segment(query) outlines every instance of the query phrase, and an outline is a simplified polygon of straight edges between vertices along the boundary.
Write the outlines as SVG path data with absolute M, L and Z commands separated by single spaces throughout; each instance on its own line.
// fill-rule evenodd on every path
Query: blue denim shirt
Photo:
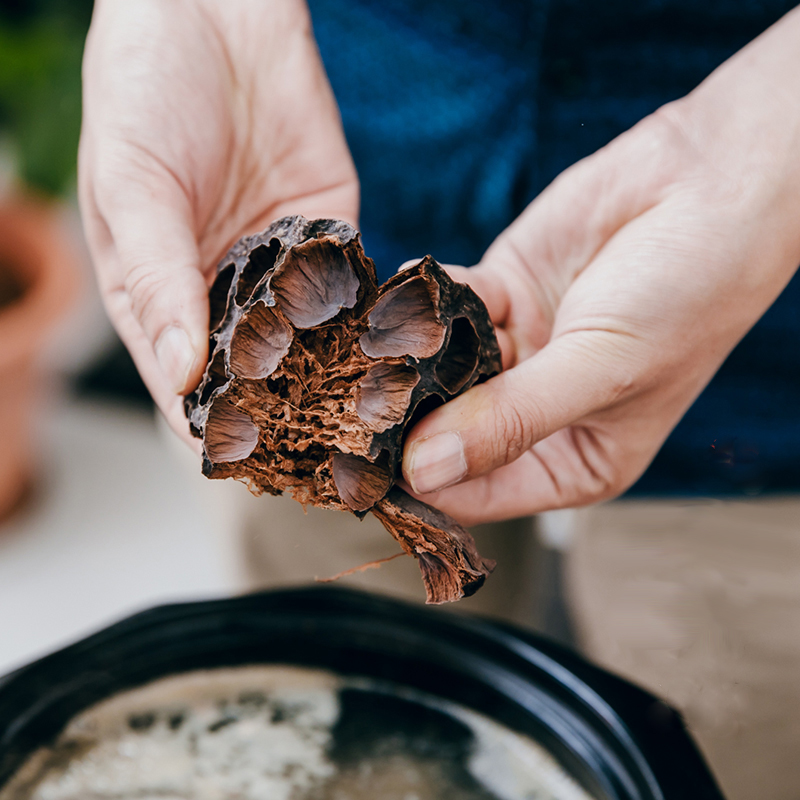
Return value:
M 761 0 L 608 0 L 602 3 L 569 0 L 309 0 L 316 36 L 339 106 L 362 186 L 361 224 L 365 245 L 384 280 L 405 260 L 429 253 L 445 263 L 475 264 L 489 244 L 560 171 L 599 148 L 663 104 L 689 92 L 716 67 L 795 5 L 791 2 Z M 727 495 L 800 490 L 800 278 L 796 276 L 765 316 L 739 344 L 669 438 L 646 473 L 630 492 L 637 494 Z

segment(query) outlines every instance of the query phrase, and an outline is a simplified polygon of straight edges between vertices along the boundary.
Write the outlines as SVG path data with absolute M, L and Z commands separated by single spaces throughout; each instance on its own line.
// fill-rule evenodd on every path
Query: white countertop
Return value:
M 150 414 L 126 407 L 64 400 L 42 420 L 42 467 L 38 490 L 26 509 L 0 526 L 0 674 L 81 637 L 135 611 L 164 602 L 230 594 L 244 589 L 237 559 L 235 509 L 228 486 L 204 479 L 188 448 L 168 439 Z

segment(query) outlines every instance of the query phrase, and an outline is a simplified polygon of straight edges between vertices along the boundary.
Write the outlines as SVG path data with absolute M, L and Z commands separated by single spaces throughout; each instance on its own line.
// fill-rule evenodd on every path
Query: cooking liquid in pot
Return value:
M 396 686 L 293 667 L 259 666 L 178 674 L 120 694 L 83 712 L 69 724 L 54 745 L 34 754 L 0 793 L 0 800 L 223 800 L 577 800 L 589 800 L 589 795 L 572 780 L 549 753 L 537 743 L 463 707 Z

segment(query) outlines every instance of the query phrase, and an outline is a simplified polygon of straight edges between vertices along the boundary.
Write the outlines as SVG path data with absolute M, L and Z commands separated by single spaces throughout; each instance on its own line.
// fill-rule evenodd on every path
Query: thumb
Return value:
M 609 406 L 631 390 L 633 381 L 626 364 L 632 356 L 625 336 L 604 331 L 575 331 L 554 339 L 534 356 L 447 403 L 424 418 L 411 432 L 404 448 L 403 475 L 416 494 L 426 494 L 481 476 L 514 461 L 539 441 L 593 412 Z
M 116 290 L 127 294 L 133 316 L 139 324 L 156 357 L 165 383 L 176 395 L 190 391 L 199 381 L 207 359 L 208 335 L 208 289 L 200 269 L 198 248 L 189 206 L 182 192 L 166 189 L 155 196 L 140 189 L 126 192 L 125 202 L 103 210 L 116 254 Z

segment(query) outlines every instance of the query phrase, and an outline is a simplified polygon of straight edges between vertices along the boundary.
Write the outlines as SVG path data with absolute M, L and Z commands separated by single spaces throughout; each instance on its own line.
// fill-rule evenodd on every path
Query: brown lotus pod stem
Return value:
M 449 517 L 406 494 L 394 484 L 399 477 L 404 433 L 429 411 L 501 371 L 500 350 L 485 305 L 468 286 L 454 282 L 430 255 L 378 287 L 373 262 L 364 255 L 357 230 L 338 220 L 309 220 L 296 216 L 277 220 L 265 232 L 238 240 L 220 264 L 210 292 L 210 359 L 198 389 L 186 398 L 185 406 L 192 433 L 203 441 L 203 473 L 210 478 L 232 477 L 244 481 L 255 494 L 288 492 L 301 503 L 350 511 L 360 517 L 372 511 L 407 553 L 418 559 L 430 604 L 455 600 L 476 592 L 495 565 L 478 554 L 471 536 Z

